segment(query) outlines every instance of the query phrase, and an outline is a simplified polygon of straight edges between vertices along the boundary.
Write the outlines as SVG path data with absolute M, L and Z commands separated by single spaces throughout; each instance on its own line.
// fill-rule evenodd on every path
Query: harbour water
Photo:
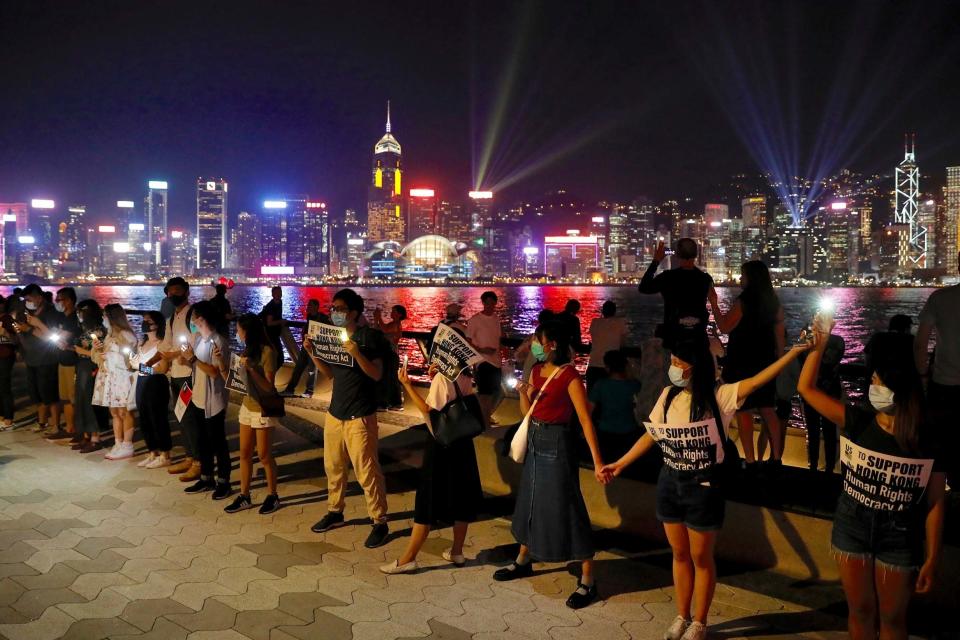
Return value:
M 632 286 L 513 286 L 509 287 L 400 287 L 355 288 L 366 300 L 368 315 L 378 306 L 386 310 L 395 303 L 405 306 L 409 314 L 405 330 L 428 331 L 441 318 L 446 304 L 456 302 L 463 305 L 465 315 L 469 316 L 480 310 L 480 294 L 491 289 L 499 295 L 499 311 L 509 335 L 529 335 L 540 309 L 561 310 L 568 299 L 577 298 L 582 304 L 581 320 L 585 341 L 590 340 L 587 331 L 591 319 L 598 316 L 604 300 L 612 300 L 618 304 L 618 314 L 627 318 L 632 344 L 638 344 L 652 335 L 656 324 L 662 320 L 662 304 L 659 296 L 642 295 Z M 863 348 L 872 333 L 885 329 L 890 316 L 902 313 L 916 319 L 932 289 L 912 288 L 782 288 L 777 290 L 785 311 L 788 338 L 794 339 L 816 310 L 822 297 L 830 297 L 836 305 L 837 333 L 846 340 L 845 362 L 861 361 Z M 162 287 L 155 285 L 125 285 L 121 286 L 76 286 L 79 299 L 91 297 L 103 304 L 117 302 L 127 308 L 141 310 L 158 309 L 163 296 Z M 307 287 L 285 286 L 283 300 L 284 318 L 302 321 L 307 301 L 312 298 L 319 299 L 322 309 L 327 309 L 338 287 Z M 260 311 L 270 297 L 269 287 L 238 285 L 227 294 L 235 313 Z M 727 309 L 740 291 L 735 288 L 722 288 L 718 290 L 722 306 Z M 213 288 L 196 286 L 191 289 L 191 301 L 213 296 Z M 0 287 L 0 293 L 8 296 L 12 287 Z

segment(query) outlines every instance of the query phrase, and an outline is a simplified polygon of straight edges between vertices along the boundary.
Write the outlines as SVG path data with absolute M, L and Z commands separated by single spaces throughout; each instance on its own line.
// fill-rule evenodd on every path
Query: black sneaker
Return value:
M 249 496 L 250 495 L 239 494 L 231 504 L 224 508 L 225 513 L 233 513 L 252 508 L 253 505 Z
M 520 564 L 514 562 L 506 567 L 497 570 L 493 575 L 494 581 L 508 581 L 521 578 L 529 577 L 533 575 L 533 570 L 532 563 Z
M 67 440 L 73 438 L 73 434 L 66 432 L 63 429 L 45 433 L 45 440 L 48 442 L 54 443 L 58 441 Z
M 597 597 L 597 591 L 596 584 L 589 586 L 589 587 L 578 582 L 577 589 L 569 597 L 566 602 L 566 606 L 572 609 L 580 609 L 585 607 L 592 603 Z
M 259 512 L 262 515 L 272 514 L 279 509 L 279 498 L 277 494 L 269 494 L 260 507 Z
M 183 492 L 190 494 L 194 494 L 212 490 L 215 488 L 215 483 L 212 481 L 201 479 L 195 483 L 185 488 Z
M 376 548 L 381 546 L 386 543 L 389 532 L 389 526 L 385 523 L 374 524 L 364 544 L 365 548 Z
M 342 513 L 336 512 L 328 512 L 323 518 L 312 526 L 311 530 L 316 533 L 321 533 L 341 525 L 344 523 L 344 518 Z
M 227 498 L 231 493 L 231 486 L 229 482 L 218 482 L 215 484 L 215 488 L 212 495 L 212 500 L 222 500 Z

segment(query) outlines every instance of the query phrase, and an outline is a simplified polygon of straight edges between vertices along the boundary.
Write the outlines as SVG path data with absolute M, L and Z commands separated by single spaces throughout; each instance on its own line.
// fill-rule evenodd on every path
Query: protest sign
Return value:
M 433 341 L 428 364 L 437 366 L 440 374 L 453 382 L 467 366 L 476 365 L 484 360 L 483 356 L 460 334 L 445 324 L 439 324 Z
M 246 372 L 241 364 L 241 357 L 231 352 L 230 367 L 226 383 L 227 388 L 242 394 L 247 394 L 247 381 Z
M 905 511 L 918 503 L 927 486 L 933 465 L 933 459 L 907 458 L 884 454 L 860 446 L 845 437 L 841 437 L 841 462 L 845 469 L 843 490 L 848 495 L 861 504 L 869 508 L 884 511 Z
M 712 465 L 722 463 L 724 459 L 723 445 L 715 419 L 710 419 L 696 422 L 667 424 L 645 422 L 646 429 L 661 448 L 664 461 L 668 466 L 678 471 L 697 471 L 709 469 Z
M 311 320 L 308 324 L 308 336 L 312 339 L 314 350 L 314 355 L 328 364 L 346 367 L 354 367 L 354 358 L 342 347 L 348 336 L 346 328 L 326 324 Z
M 192 396 L 192 390 L 188 383 L 185 382 L 180 391 L 175 407 L 175 415 L 178 421 L 181 422 L 188 406 L 190 404 Z

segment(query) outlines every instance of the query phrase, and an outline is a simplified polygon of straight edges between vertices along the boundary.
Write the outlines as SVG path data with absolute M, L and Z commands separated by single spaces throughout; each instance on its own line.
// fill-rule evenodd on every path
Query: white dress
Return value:
M 126 333 L 119 340 L 112 335 L 107 337 L 104 343 L 105 348 L 96 377 L 92 403 L 94 405 L 115 408 L 127 408 L 134 381 L 135 372 L 129 370 L 127 363 L 127 356 L 123 354 L 122 350 L 124 346 L 131 348 L 135 346 L 136 340 L 132 334 Z

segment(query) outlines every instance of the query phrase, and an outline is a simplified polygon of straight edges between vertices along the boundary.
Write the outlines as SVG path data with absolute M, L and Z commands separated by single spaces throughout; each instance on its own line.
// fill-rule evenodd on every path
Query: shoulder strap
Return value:
M 532 416 L 533 411 L 539 401 L 550 384 L 558 374 L 570 365 L 563 365 L 560 367 L 556 368 L 552 374 L 548 377 L 543 385 L 539 390 L 536 397 L 530 407 L 527 413 L 527 416 Z

